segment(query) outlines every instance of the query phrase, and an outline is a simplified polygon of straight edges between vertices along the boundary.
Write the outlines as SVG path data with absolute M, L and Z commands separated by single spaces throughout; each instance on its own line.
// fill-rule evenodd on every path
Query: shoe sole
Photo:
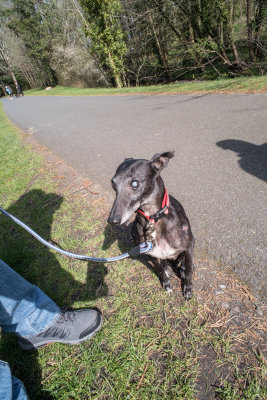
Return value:
M 36 345 L 30 343 L 28 344 L 24 343 L 20 341 L 20 337 L 18 340 L 18 343 L 23 350 L 36 350 L 46 346 L 53 343 L 60 343 L 64 344 L 75 345 L 83 342 L 93 337 L 102 327 L 103 323 L 103 318 L 101 314 L 100 319 L 101 317 L 100 322 L 98 327 L 92 332 L 86 336 L 84 338 L 70 341 L 66 341 L 58 339 L 52 340 L 51 339 L 40 342 Z

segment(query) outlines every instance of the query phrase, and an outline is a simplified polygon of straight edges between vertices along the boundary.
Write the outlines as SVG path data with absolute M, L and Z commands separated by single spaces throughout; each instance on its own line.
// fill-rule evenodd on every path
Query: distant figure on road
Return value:
M 13 99 L 12 92 L 13 94 L 11 87 L 9 86 L 5 86 L 5 90 L 7 94 L 8 96 L 9 94 L 10 99 Z
M 17 81 L 15 85 L 16 87 L 17 93 L 17 97 L 24 96 L 24 94 L 20 85 Z

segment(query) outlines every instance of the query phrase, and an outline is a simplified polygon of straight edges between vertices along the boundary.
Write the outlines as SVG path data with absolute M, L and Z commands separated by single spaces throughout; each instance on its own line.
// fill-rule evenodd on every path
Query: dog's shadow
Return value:
M 121 253 L 129 252 L 129 250 L 136 246 L 132 238 L 131 233 L 133 222 L 129 222 L 118 227 L 114 227 L 107 224 L 104 233 L 105 238 L 102 247 L 103 250 L 106 250 L 111 247 L 112 244 L 117 241 Z M 142 254 L 133 258 L 139 261 L 152 273 L 158 278 L 159 282 L 159 289 L 163 290 L 163 288 L 160 270 L 157 265 L 153 258 L 145 254 Z M 183 281 L 181 276 L 180 269 L 181 262 L 176 264 L 174 263 L 168 262 L 168 270 L 172 276 L 178 278 L 179 282 L 178 284 L 183 291 Z M 171 279 L 172 287 L 173 285 L 175 280 Z

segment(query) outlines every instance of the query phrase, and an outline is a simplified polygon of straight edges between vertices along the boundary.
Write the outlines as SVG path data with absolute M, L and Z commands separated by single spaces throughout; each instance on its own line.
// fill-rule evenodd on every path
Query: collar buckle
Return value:
M 150 216 L 145 214 L 144 212 L 139 209 L 137 210 L 138 214 L 144 217 L 148 222 L 149 223 L 153 225 L 154 224 L 165 215 L 167 215 L 169 211 L 168 209 L 169 205 L 169 198 L 166 188 L 162 204 L 162 208 L 157 212 L 154 214 Z
M 149 217 L 151 222 L 154 224 L 155 223 L 165 215 L 169 214 L 168 213 L 168 207 L 166 204 L 163 208 L 153 215 Z

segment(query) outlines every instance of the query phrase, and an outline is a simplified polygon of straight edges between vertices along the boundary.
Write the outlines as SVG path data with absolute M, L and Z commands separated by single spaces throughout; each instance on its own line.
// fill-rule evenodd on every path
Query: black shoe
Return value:
M 102 325 L 102 316 L 100 312 L 92 309 L 83 309 L 85 310 L 69 311 L 61 314 L 55 322 L 46 330 L 36 335 L 25 338 L 19 336 L 18 343 L 23 350 L 31 350 L 40 348 L 50 343 L 57 342 L 74 345 L 82 342 L 94 336 L 96 332 L 100 330 Z

